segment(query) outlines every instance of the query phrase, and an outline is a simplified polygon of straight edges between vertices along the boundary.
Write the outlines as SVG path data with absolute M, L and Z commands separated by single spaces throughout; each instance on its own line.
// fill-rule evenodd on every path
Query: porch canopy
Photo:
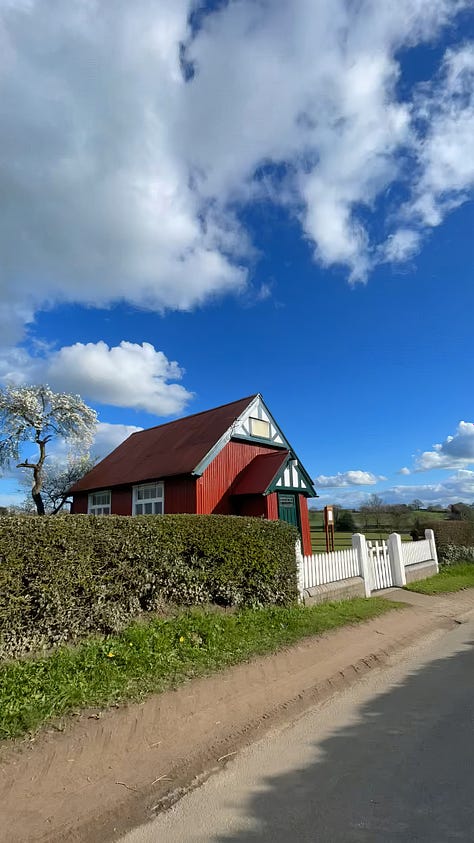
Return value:
M 266 495 L 272 492 L 285 491 L 293 491 L 309 497 L 314 497 L 314 490 L 310 479 L 290 452 L 286 450 L 256 456 L 235 480 L 230 493 L 235 496 Z

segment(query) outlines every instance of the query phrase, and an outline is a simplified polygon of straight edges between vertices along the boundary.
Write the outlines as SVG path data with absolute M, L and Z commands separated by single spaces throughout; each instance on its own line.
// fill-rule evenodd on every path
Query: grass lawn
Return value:
M 395 603 L 378 598 L 360 599 L 311 607 L 270 607 L 223 614 L 188 611 L 167 619 L 156 619 L 133 623 L 118 635 L 88 640 L 75 647 L 61 647 L 49 655 L 4 663 L 0 668 L 0 738 L 12 738 L 34 730 L 53 719 L 86 707 L 102 707 L 122 701 L 140 699 L 150 693 L 163 691 L 195 676 L 200 676 L 275 650 L 305 637 L 319 635 L 334 628 L 367 620 L 395 608 Z
M 474 564 L 465 563 L 467 564 L 457 564 L 444 568 L 436 575 L 427 579 L 407 585 L 408 590 L 424 594 L 431 595 L 442 593 L 454 592 L 468 588 L 474 588 Z

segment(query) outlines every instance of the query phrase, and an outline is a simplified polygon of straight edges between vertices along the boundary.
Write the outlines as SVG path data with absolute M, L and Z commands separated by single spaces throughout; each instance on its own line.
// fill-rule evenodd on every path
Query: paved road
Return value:
M 474 622 L 465 623 L 449 633 L 438 634 L 408 654 L 403 663 L 368 675 L 362 682 L 322 708 L 314 709 L 284 730 L 270 735 L 240 754 L 225 770 L 182 799 L 172 810 L 123 838 L 122 843 L 238 843 L 369 843 L 474 841 Z

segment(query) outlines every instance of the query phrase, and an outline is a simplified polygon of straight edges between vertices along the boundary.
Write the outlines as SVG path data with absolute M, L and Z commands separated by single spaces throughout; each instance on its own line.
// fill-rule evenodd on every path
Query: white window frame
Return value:
M 160 480 L 149 483 L 140 484 L 133 487 L 132 508 L 133 515 L 141 515 L 150 514 L 157 515 L 164 514 L 164 483 Z M 151 497 L 142 497 L 142 494 L 145 489 L 150 490 L 155 486 L 155 495 Z M 145 512 L 145 507 L 151 508 L 152 512 Z
M 250 434 L 258 438 L 271 440 L 271 429 L 270 422 L 265 419 L 261 419 L 254 417 L 249 417 L 250 430 Z M 265 426 L 265 433 L 261 432 L 262 426 Z
M 94 492 L 88 494 L 88 514 L 97 515 L 111 515 L 111 490 L 103 490 Z M 94 502 L 94 499 L 100 496 L 104 497 L 107 496 L 104 500 L 98 503 Z

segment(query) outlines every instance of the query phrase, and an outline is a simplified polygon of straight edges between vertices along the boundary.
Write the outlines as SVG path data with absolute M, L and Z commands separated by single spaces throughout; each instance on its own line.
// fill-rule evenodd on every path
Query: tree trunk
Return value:
M 60 502 L 55 504 L 51 514 L 56 515 L 63 507 L 67 500 L 67 496 L 62 498 L 61 498 Z
M 42 472 L 42 468 L 44 461 L 44 445 L 40 441 L 41 456 L 40 461 L 33 467 L 34 479 L 32 490 L 32 496 L 39 516 L 45 516 L 45 509 L 41 494 L 42 483 L 43 479 Z
M 45 509 L 43 501 L 40 492 L 35 492 L 33 488 L 32 493 L 32 497 L 36 507 L 37 513 L 40 517 L 45 515 Z
M 47 438 L 42 440 L 39 437 L 39 430 L 35 440 L 39 447 L 40 451 L 40 456 L 37 463 L 31 463 L 27 460 L 23 463 L 18 463 L 17 468 L 25 468 L 33 470 L 33 484 L 31 492 L 37 511 L 37 515 L 41 516 L 45 516 L 45 508 L 41 494 L 41 490 L 43 486 L 43 467 L 46 455 L 45 446 L 48 440 Z

